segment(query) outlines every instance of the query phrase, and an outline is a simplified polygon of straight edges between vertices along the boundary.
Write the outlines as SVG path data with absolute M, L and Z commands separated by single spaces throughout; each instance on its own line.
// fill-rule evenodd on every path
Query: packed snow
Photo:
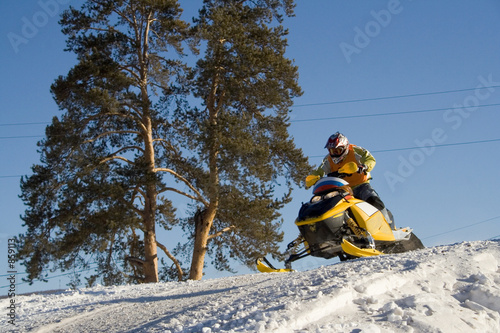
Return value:
M 367 333 L 390 332 L 500 332 L 500 241 L 477 241 L 424 249 L 407 253 L 359 259 L 341 263 L 332 263 L 325 259 L 325 266 L 312 270 L 299 272 L 243 275 L 210 280 L 107 287 L 100 286 L 45 295 L 16 296 L 16 313 L 15 326 L 8 323 L 9 317 L 2 316 L 1 327 L 20 332 L 226 332 L 359 332 Z M 5 310 L 10 299 L 1 299 L 1 308 Z

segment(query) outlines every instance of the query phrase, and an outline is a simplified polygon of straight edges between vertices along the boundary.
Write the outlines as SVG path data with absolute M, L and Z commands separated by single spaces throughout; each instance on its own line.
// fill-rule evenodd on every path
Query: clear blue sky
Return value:
M 500 3 L 496 0 L 440 0 L 363 1 L 316 0 L 298 2 L 296 17 L 285 20 L 285 25 L 290 28 L 288 55 L 298 66 L 304 95 L 297 99 L 291 115 L 291 134 L 313 164 L 318 164 L 326 151 L 323 147 L 329 135 L 338 130 L 344 133 L 350 141 L 371 151 L 377 160 L 372 183 L 395 217 L 397 226 L 411 226 L 427 246 L 486 239 L 500 235 L 499 184 L 498 173 L 500 144 L 500 93 Z M 64 38 L 57 23 L 59 14 L 71 4 L 79 4 L 78 0 L 1 1 L 1 85 L 0 154 L 3 160 L 0 166 L 0 206 L 1 212 L 0 255 L 0 275 L 6 274 L 7 239 L 23 231 L 20 218 L 24 208 L 19 198 L 19 175 L 29 174 L 31 165 L 39 161 L 36 142 L 43 137 L 46 124 L 60 113 L 49 92 L 50 85 L 58 75 L 65 75 L 74 63 L 75 56 L 64 51 Z M 301 202 L 309 199 L 310 192 L 300 188 L 294 193 L 295 201 L 284 210 L 285 245 L 299 234 L 293 223 Z M 18 286 L 18 292 L 66 286 L 67 277 L 57 277 L 48 285 Z M 181 1 L 190 20 L 201 1 Z M 305 259 L 297 269 L 330 262 Z M 208 269 L 208 278 L 220 276 Z M 43 124 L 19 125 L 13 124 L 38 122 Z M 162 241 L 168 243 L 167 234 Z

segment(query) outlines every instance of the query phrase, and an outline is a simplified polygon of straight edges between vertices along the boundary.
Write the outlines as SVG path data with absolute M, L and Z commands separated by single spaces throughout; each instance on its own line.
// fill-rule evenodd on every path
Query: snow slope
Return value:
M 16 326 L 9 325 L 3 314 L 0 329 L 7 327 L 22 332 L 275 332 L 500 332 L 500 242 L 495 241 L 463 243 L 426 249 L 410 253 L 367 258 L 330 265 L 304 272 L 246 275 L 202 281 L 176 282 L 129 286 L 97 287 L 48 295 L 17 296 Z M 8 299 L 2 299 L 0 307 L 6 310 Z

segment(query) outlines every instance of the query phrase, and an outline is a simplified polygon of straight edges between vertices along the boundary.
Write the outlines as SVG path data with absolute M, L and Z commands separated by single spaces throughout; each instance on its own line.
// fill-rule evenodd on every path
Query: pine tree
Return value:
M 156 239 L 156 225 L 169 229 L 177 222 L 173 205 L 163 194 L 169 189 L 158 169 L 176 176 L 175 172 L 169 168 L 181 154 L 170 141 L 170 125 L 164 104 L 174 100 L 183 90 L 182 44 L 189 37 L 187 24 L 180 19 L 181 10 L 176 0 L 87 0 L 79 10 L 72 8 L 63 14 L 61 23 L 67 38 L 67 50 L 77 54 L 77 63 L 66 76 L 59 77 L 52 86 L 51 91 L 63 114 L 55 118 L 46 130 L 46 138 L 39 143 L 41 163 L 32 167 L 34 174 L 21 180 L 22 198 L 28 207 L 23 218 L 27 231 L 19 236 L 20 253 L 29 274 L 27 279 L 43 278 L 48 268 L 66 270 L 89 267 L 90 263 L 98 263 L 97 274 L 89 278 L 90 284 L 99 276 L 104 284 L 138 281 L 147 282 L 158 282 L 158 245 L 173 260 L 180 279 L 182 275 L 181 265 L 162 243 Z M 122 260 L 129 257 L 130 267 Z
M 191 223 L 186 226 L 193 237 L 193 252 L 189 279 L 201 279 L 207 250 L 212 256 L 218 269 L 229 269 L 229 258 L 235 258 L 250 266 L 261 253 L 269 253 L 280 257 L 279 244 L 283 237 L 279 210 L 290 201 L 293 184 L 299 184 L 310 168 L 301 150 L 296 147 L 288 132 L 289 122 L 288 114 L 294 98 L 302 93 L 298 83 L 297 67 L 285 55 L 287 44 L 286 36 L 288 32 L 282 25 L 283 17 L 293 15 L 293 1 L 281 0 L 236 1 L 232 0 L 206 0 L 196 23 L 196 30 L 205 50 L 203 58 L 198 61 L 194 73 L 194 95 L 202 101 L 202 108 L 180 109 L 175 115 L 179 138 L 185 138 L 185 149 L 191 151 L 194 168 L 187 166 L 178 172 L 184 174 L 199 192 L 194 216 Z

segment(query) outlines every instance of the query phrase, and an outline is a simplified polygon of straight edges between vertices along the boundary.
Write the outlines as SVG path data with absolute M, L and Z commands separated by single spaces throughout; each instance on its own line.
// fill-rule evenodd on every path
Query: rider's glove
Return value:
M 367 166 L 362 164 L 358 167 L 358 171 L 357 172 L 361 174 L 365 173 L 366 175 L 367 171 Z

